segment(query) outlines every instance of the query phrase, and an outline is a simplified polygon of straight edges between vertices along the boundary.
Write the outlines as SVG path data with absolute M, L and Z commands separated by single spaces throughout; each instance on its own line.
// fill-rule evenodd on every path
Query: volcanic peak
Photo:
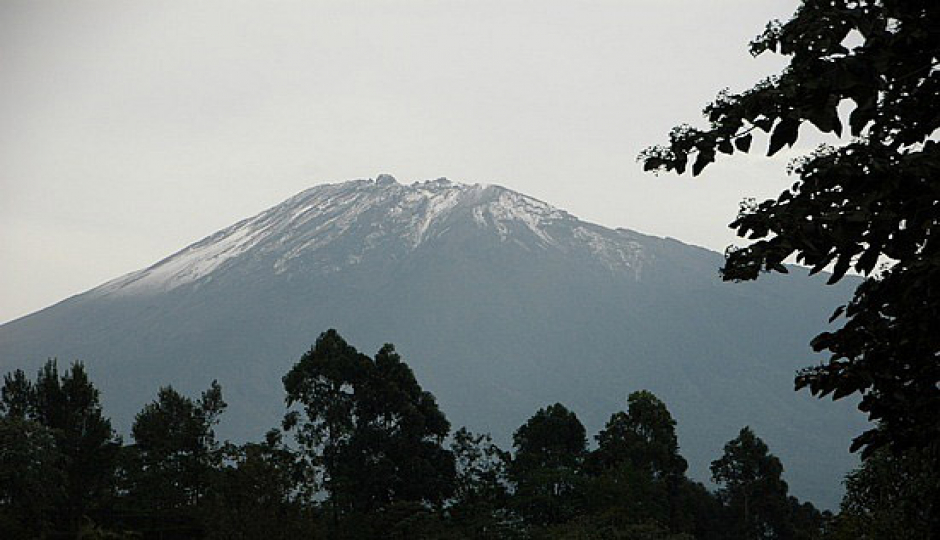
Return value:
M 255 270 L 282 274 L 293 270 L 335 272 L 359 263 L 368 255 L 383 250 L 414 251 L 431 239 L 438 238 L 455 228 L 470 226 L 490 232 L 501 242 L 512 242 L 527 250 L 558 249 L 567 252 L 583 248 L 610 267 L 630 267 L 638 275 L 640 246 L 635 235 L 582 222 L 573 216 L 544 202 L 497 185 L 463 184 L 443 178 L 403 185 L 390 175 L 384 174 L 376 178 L 314 186 L 255 216 L 241 221 L 177 252 L 146 269 L 113 280 L 95 290 L 99 294 L 137 294 L 172 290 L 182 285 L 211 280 L 214 273 L 239 261 L 251 261 Z

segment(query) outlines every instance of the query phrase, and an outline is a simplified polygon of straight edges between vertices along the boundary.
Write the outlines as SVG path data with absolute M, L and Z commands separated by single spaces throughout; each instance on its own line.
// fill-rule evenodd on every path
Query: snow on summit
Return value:
M 218 232 L 144 269 L 111 281 L 91 292 L 99 294 L 144 294 L 164 292 L 185 285 L 198 286 L 211 281 L 220 272 L 247 264 L 256 272 L 267 272 L 274 275 L 301 271 L 336 272 L 372 256 L 400 256 L 419 249 L 431 240 L 442 238 L 455 228 L 472 227 L 502 243 L 511 242 L 523 249 L 558 249 L 566 252 L 585 251 L 611 269 L 629 270 L 638 280 L 642 261 L 641 235 L 622 230 L 616 231 L 584 222 L 546 203 L 500 186 L 456 183 L 444 178 L 405 185 L 399 183 L 390 175 L 383 174 L 376 178 L 321 185 L 306 190 L 269 209 Z

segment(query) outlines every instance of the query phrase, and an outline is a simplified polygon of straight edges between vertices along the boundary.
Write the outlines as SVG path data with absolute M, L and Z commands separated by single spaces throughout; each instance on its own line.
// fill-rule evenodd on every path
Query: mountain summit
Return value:
M 501 242 L 510 242 L 525 250 L 552 250 L 592 258 L 616 271 L 640 272 L 642 265 L 642 245 L 636 241 L 636 236 L 624 230 L 614 231 L 586 223 L 546 203 L 499 186 L 455 183 L 445 178 L 406 185 L 399 184 L 392 176 L 383 174 L 374 180 L 359 180 L 311 188 L 256 216 L 242 221 L 194 244 L 144 270 L 121 277 L 95 290 L 96 294 L 154 294 L 168 291 L 184 285 L 197 286 L 234 265 L 251 264 L 254 271 L 273 274 L 323 273 L 340 272 L 354 265 L 388 262 L 390 255 L 397 259 L 436 241 L 456 227 L 471 225 Z
M 675 241 L 587 223 L 546 203 L 499 186 L 455 183 L 443 178 L 406 186 L 385 174 L 374 179 L 315 186 L 263 212 L 216 233 L 152 265 L 0 327 L 0 370 L 35 369 L 49 357 L 83 360 L 102 391 L 106 410 L 125 431 L 136 413 L 166 383 L 193 394 L 218 378 L 230 407 L 219 429 L 224 437 L 255 438 L 280 423 L 284 396 L 280 379 L 325 329 L 333 328 L 368 352 L 392 341 L 426 388 L 435 394 L 454 425 L 492 433 L 503 443 L 536 409 L 558 401 L 570 406 L 595 433 L 633 390 L 648 389 L 664 400 L 677 419 L 680 442 L 693 476 L 706 480 L 708 465 L 743 425 L 751 425 L 788 467 L 787 478 L 795 494 L 832 508 L 838 503 L 841 477 L 856 461 L 845 450 L 864 422 L 849 403 L 825 403 L 791 389 L 794 371 L 815 361 L 807 344 L 850 290 L 795 276 L 776 276 L 745 284 L 723 284 L 717 274 L 722 255 Z

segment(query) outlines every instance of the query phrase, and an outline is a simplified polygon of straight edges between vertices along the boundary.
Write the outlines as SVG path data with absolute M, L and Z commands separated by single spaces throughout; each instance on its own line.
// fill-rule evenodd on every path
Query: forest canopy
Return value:
M 648 390 L 633 391 L 591 442 L 576 413 L 558 402 L 540 409 L 514 432 L 512 450 L 501 449 L 488 434 L 452 429 L 433 395 L 422 388 L 410 367 L 387 343 L 372 358 L 359 352 L 334 330 L 328 330 L 283 378 L 287 407 L 284 429 L 270 429 L 262 440 L 237 444 L 216 439 L 215 428 L 227 406 L 222 388 L 215 380 L 195 399 L 164 385 L 136 416 L 127 443 L 117 436 L 100 406 L 99 393 L 79 362 L 60 374 L 53 359 L 32 379 L 19 369 L 5 376 L 0 394 L 0 527 L 8 538 L 318 538 L 587 538 L 738 539 L 743 531 L 757 531 L 769 538 L 819 538 L 833 516 L 789 495 L 781 463 L 751 429 L 745 428 L 712 465 L 717 492 L 687 477 L 676 434 L 676 423 L 665 404 Z

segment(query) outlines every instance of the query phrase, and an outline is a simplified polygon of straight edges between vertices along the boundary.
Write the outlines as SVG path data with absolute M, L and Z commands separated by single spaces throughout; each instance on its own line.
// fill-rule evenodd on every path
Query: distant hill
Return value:
M 362 351 L 373 354 L 383 342 L 393 342 L 425 388 L 435 393 L 454 425 L 492 433 L 507 447 L 512 432 L 540 407 L 558 400 L 576 411 L 593 434 L 635 389 L 649 389 L 666 402 L 678 422 L 681 449 L 695 478 L 706 479 L 708 465 L 743 425 L 750 425 L 783 460 L 792 493 L 830 508 L 838 504 L 842 475 L 856 463 L 846 447 L 865 424 L 852 403 L 820 401 L 792 390 L 795 369 L 820 361 L 807 346 L 837 304 L 850 296 L 848 286 L 830 287 L 801 275 L 776 276 L 745 284 L 723 284 L 718 276 L 722 255 L 675 241 L 591 224 L 531 197 L 497 186 L 457 184 L 444 179 L 404 186 L 385 174 L 379 178 L 313 187 L 262 213 L 216 233 L 151 266 L 0 327 L 0 369 L 26 368 L 31 374 L 48 357 L 84 360 L 103 395 L 106 410 L 125 433 L 136 412 L 166 383 L 193 394 L 218 378 L 230 406 L 221 425 L 221 436 L 254 439 L 279 423 L 285 401 L 280 378 L 324 330 L 333 327 Z

